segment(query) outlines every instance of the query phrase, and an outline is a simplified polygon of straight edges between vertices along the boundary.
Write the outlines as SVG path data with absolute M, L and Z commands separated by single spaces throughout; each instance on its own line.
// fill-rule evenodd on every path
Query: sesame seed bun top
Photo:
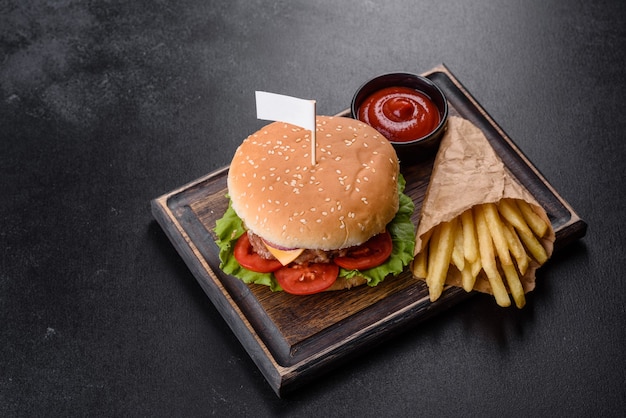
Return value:
M 339 117 L 318 116 L 316 120 L 316 165 L 312 167 L 310 131 L 287 123 L 273 122 L 245 139 L 236 152 L 231 163 L 228 176 L 228 189 L 234 210 L 250 230 L 273 244 L 286 248 L 333 250 L 361 244 L 384 229 L 398 211 L 397 180 L 400 167 L 395 151 L 387 139 L 370 126 L 354 119 Z

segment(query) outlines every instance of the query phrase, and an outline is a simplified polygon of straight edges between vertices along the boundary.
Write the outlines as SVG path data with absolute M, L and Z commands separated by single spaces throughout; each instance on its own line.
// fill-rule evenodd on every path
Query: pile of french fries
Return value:
M 472 207 L 453 220 L 441 223 L 430 230 L 423 239 L 422 251 L 416 255 L 412 268 L 413 274 L 417 277 L 425 280 L 429 289 L 430 300 L 435 301 L 440 297 L 450 268 L 457 268 L 461 274 L 463 290 L 472 291 L 479 273 L 484 271 L 498 306 L 507 307 L 511 305 L 510 293 L 517 307 L 521 308 L 526 304 L 525 293 L 520 279 L 525 273 L 532 258 L 541 266 L 549 258 L 540 240 L 548 231 L 549 226 L 543 218 L 536 214 L 526 201 L 515 199 L 503 199 L 497 203 L 486 203 Z

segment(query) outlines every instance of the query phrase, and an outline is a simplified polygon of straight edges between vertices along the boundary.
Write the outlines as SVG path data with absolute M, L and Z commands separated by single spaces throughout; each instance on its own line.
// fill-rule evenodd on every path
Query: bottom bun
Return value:
M 333 291 L 346 289 L 350 289 L 354 287 L 360 286 L 367 283 L 366 279 L 360 276 L 356 276 L 349 279 L 339 278 L 328 288 L 327 287 L 326 291 Z

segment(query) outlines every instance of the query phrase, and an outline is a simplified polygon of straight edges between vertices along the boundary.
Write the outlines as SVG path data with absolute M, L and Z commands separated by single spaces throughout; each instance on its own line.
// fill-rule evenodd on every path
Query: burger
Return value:
M 220 252 L 220 267 L 224 272 L 239 278 L 245 282 L 270 286 L 271 290 L 303 295 L 329 290 L 347 289 L 364 284 L 375 286 L 391 275 L 398 275 L 412 261 L 415 243 L 415 230 L 410 218 L 414 209 L 413 201 L 404 194 L 405 181 L 400 173 L 397 155 L 388 140 L 372 127 L 357 120 L 341 117 L 316 116 L 315 156 L 313 160 L 311 131 L 285 122 L 273 122 L 245 139 L 236 151 L 230 165 L 227 180 L 229 204 L 224 216 L 216 222 L 215 231 Z

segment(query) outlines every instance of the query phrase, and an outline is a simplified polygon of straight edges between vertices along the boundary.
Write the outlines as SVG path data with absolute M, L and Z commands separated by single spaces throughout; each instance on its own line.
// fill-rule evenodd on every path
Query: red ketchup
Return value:
M 427 135 L 436 129 L 440 121 L 439 111 L 434 103 L 423 93 L 407 87 L 389 87 L 380 90 L 367 97 L 358 110 L 358 119 L 375 128 L 389 140 L 396 142 L 405 142 L 420 138 Z

